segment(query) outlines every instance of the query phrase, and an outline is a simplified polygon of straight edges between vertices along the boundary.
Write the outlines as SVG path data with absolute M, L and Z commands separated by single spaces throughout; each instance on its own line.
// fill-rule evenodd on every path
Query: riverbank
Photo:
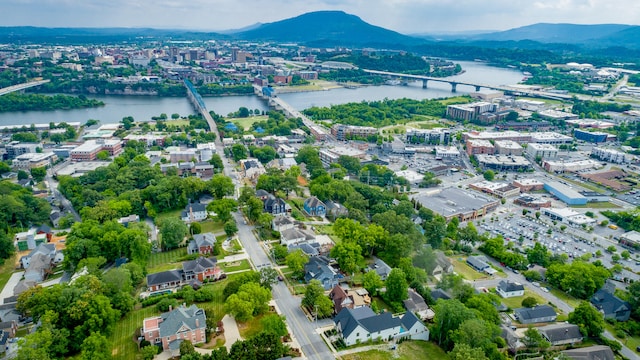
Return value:
M 297 93 L 306 92 L 325 91 L 346 88 L 350 89 L 367 86 L 369 85 L 352 82 L 344 83 L 340 83 L 332 81 L 320 80 L 315 80 L 310 82 L 310 84 L 303 85 L 287 86 L 275 86 L 274 88 L 278 94 Z

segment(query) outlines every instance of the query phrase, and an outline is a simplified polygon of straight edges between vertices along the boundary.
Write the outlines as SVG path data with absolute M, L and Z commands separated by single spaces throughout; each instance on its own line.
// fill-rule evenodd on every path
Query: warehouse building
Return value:
M 588 198 L 584 196 L 569 186 L 555 181 L 546 181 L 544 185 L 544 189 L 562 201 L 569 205 L 586 205 L 588 201 Z
M 483 217 L 498 207 L 500 203 L 500 200 L 472 191 L 468 191 L 454 187 L 450 187 L 436 193 L 422 193 L 412 197 L 423 206 L 443 216 L 448 221 L 453 218 L 457 218 L 461 221 L 473 220 Z

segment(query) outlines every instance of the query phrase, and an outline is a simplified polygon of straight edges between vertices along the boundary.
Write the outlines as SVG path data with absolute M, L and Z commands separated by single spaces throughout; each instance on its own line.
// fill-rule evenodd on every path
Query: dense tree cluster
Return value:
M 608 218 L 618 226 L 628 231 L 640 231 L 640 211 L 636 210 L 626 211 L 615 211 L 605 210 L 600 213 Z
M 579 299 L 588 299 L 599 289 L 604 285 L 606 279 L 611 276 L 611 272 L 602 266 L 586 262 L 576 258 L 571 264 L 560 264 L 556 263 L 549 266 L 546 272 L 547 281 L 552 285 Z
M 291 349 L 280 341 L 280 337 L 271 331 L 263 331 L 254 336 L 249 339 L 235 342 L 229 351 L 224 346 L 212 351 L 209 355 L 200 354 L 194 351 L 186 354 L 181 354 L 181 360 L 233 360 L 237 359 L 250 360 L 273 360 L 281 358 L 289 354 Z
M 446 106 L 442 101 L 435 99 L 416 100 L 403 98 L 395 100 L 386 99 L 379 101 L 375 101 L 334 105 L 330 107 L 312 107 L 304 111 L 306 115 L 317 121 L 329 119 L 334 123 L 351 125 L 381 127 L 425 119 L 420 116 L 427 116 L 444 117 L 446 110 Z
M 52 95 L 52 96 L 36 94 L 27 94 L 11 93 L 0 97 L 0 112 L 21 111 L 25 111 L 36 110 L 40 111 L 53 110 L 63 110 L 96 107 L 105 105 L 102 101 L 87 98 L 83 95 L 77 96 L 59 95 Z
M 528 260 L 524 255 L 514 252 L 508 251 L 504 245 L 504 239 L 500 236 L 498 236 L 487 240 L 478 248 L 490 256 L 510 267 L 522 270 L 526 268 L 528 264 Z
M 32 190 L 28 189 L 16 184 L 14 184 L 9 181 L 0 181 L 0 231 L 8 232 L 11 228 L 18 228 L 25 229 L 32 225 L 38 225 L 48 220 L 50 210 L 50 206 L 45 199 L 38 198 L 33 196 Z

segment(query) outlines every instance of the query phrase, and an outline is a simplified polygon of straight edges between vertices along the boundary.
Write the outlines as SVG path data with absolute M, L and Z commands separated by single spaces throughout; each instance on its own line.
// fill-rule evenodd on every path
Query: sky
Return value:
M 369 23 L 407 34 L 456 32 L 480 30 L 504 30 L 540 22 L 591 24 L 612 23 L 640 25 L 640 1 L 636 0 L 146 0 L 0 0 L 0 26 L 89 27 L 143 27 L 206 30 L 224 30 L 241 28 L 258 22 L 268 23 L 296 16 L 308 12 L 322 10 L 341 10 L 358 16 Z

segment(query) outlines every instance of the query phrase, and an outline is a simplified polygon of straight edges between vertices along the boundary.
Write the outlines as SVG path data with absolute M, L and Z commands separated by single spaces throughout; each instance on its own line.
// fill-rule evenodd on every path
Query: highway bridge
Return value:
M 449 84 L 451 87 L 451 91 L 456 93 L 458 84 L 475 88 L 475 91 L 479 91 L 483 88 L 502 91 L 506 93 L 518 94 L 523 96 L 527 96 L 557 100 L 568 100 L 573 99 L 571 95 L 551 93 L 541 91 L 531 90 L 524 88 L 511 87 L 506 85 L 494 85 L 473 83 L 443 78 L 438 78 L 420 75 L 415 75 L 382 71 L 375 70 L 361 69 L 365 72 L 371 74 L 385 76 L 398 79 L 403 79 L 417 81 L 422 81 L 422 86 L 425 90 L 429 81 L 440 82 Z
M 196 110 L 202 115 L 209 125 L 210 131 L 216 133 L 216 138 L 214 142 L 217 150 L 219 154 L 223 151 L 223 146 L 219 131 L 216 124 L 214 120 L 207 109 L 205 104 L 201 96 L 197 91 L 194 85 L 187 79 L 185 79 L 184 84 L 187 90 L 187 94 L 188 98 Z
M 21 84 L 11 86 L 0 89 L 0 96 L 13 92 L 18 91 L 25 90 L 25 89 L 37 86 L 50 82 L 50 80 L 39 80 L 37 81 L 33 81 Z

